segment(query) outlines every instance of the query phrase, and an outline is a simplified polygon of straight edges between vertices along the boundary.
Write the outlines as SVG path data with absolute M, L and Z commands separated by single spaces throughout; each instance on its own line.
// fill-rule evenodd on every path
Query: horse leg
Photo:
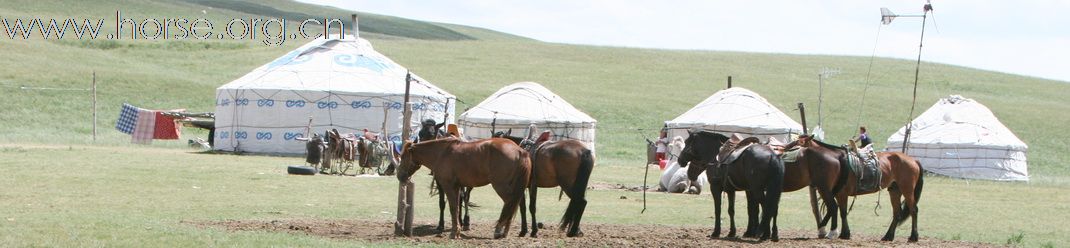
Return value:
M 721 206 L 722 202 L 721 195 L 721 191 L 717 188 L 715 186 L 711 186 L 711 193 L 713 197 L 714 201 L 715 215 L 715 224 L 713 232 L 710 234 L 709 238 L 718 238 L 720 234 L 721 226 Z M 733 209 L 729 208 L 728 212 L 731 216 L 732 210 Z M 730 235 L 726 237 L 734 236 L 734 230 Z
M 884 232 L 884 237 L 882 237 L 880 241 L 889 242 L 896 238 L 896 228 L 898 228 L 900 223 L 899 219 L 901 219 L 902 207 L 900 204 L 900 197 L 902 197 L 902 193 L 897 186 L 888 187 L 888 197 L 891 204 L 891 223 L 888 224 L 888 232 Z
M 460 189 L 461 197 L 462 197 L 461 202 L 463 209 L 462 227 L 462 230 L 466 231 L 470 230 L 470 217 L 469 215 L 470 211 L 469 207 L 470 203 L 470 196 L 472 187 L 463 187 Z
M 529 191 L 530 195 L 529 198 L 531 203 L 528 207 L 531 215 L 531 237 L 537 237 L 539 228 L 537 218 L 537 194 L 538 188 L 535 181 L 531 181 L 529 187 Z
M 452 184 L 440 185 L 445 190 L 440 192 L 440 194 L 445 194 L 449 204 L 450 209 L 451 221 L 452 229 L 450 237 L 451 239 L 455 239 L 460 237 L 459 221 L 460 213 L 459 202 L 460 204 L 459 188 Z
M 438 191 L 439 199 L 440 216 L 437 228 L 438 233 L 442 233 L 444 230 L 444 214 L 446 210 L 446 196 L 445 192 L 440 184 L 439 185 L 436 180 L 435 184 Z
M 850 239 L 851 237 L 850 230 L 847 217 L 848 212 L 848 208 L 846 205 L 848 196 L 845 192 L 841 192 L 836 198 L 836 202 L 841 203 L 841 202 L 846 204 L 843 206 L 839 206 L 838 209 L 843 222 L 840 230 L 839 239 Z
M 918 203 L 923 186 L 923 174 L 919 174 L 915 185 L 911 185 L 913 186 L 911 191 L 907 191 L 906 200 L 906 204 L 909 208 L 909 213 L 912 220 L 911 234 L 908 240 L 910 242 L 918 242 L 917 220 L 918 222 L 917 216 L 919 211 L 918 207 Z
M 751 238 L 758 237 L 760 234 L 758 228 L 759 218 L 759 210 L 760 204 L 757 198 L 759 197 L 758 193 L 753 190 L 747 190 L 745 194 L 748 204 L 747 203 L 748 217 L 747 227 L 743 237 L 746 238 Z
M 735 191 L 726 191 L 727 194 L 728 206 L 727 212 L 729 216 L 729 220 L 730 228 L 728 235 L 725 237 L 736 237 L 736 233 L 737 229 L 734 219 L 735 212 L 734 208 L 735 196 Z

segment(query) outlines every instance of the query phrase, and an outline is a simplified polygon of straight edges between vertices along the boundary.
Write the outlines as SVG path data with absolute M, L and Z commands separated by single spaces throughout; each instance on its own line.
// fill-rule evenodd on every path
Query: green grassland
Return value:
M 132 246 L 146 242 L 190 246 L 241 244 L 348 245 L 336 241 L 274 233 L 229 233 L 180 225 L 180 220 L 302 217 L 390 219 L 378 210 L 391 208 L 393 180 L 366 181 L 347 178 L 281 177 L 281 167 L 299 161 L 291 158 L 188 154 L 180 148 L 186 142 L 158 142 L 150 147 L 130 146 L 128 136 L 112 130 L 122 102 L 149 108 L 186 108 L 192 111 L 213 111 L 214 89 L 304 43 L 298 39 L 276 47 L 252 41 L 208 40 L 75 40 L 11 39 L 0 33 L 0 144 L 28 147 L 5 149 L 0 155 L 6 179 L 0 181 L 0 206 L 16 220 L 0 227 L 5 244 Z M 795 103 L 806 103 L 811 127 L 817 121 L 817 72 L 824 67 L 840 68 L 842 73 L 825 82 L 824 125 L 829 141 L 847 140 L 859 124 L 867 125 L 878 146 L 909 119 L 914 61 L 876 58 L 867 88 L 868 57 L 644 49 L 553 44 L 479 28 L 361 13 L 361 36 L 369 38 L 377 50 L 459 97 L 461 108 L 472 106 L 504 85 L 520 81 L 538 81 L 599 121 L 597 181 L 638 185 L 644 144 L 642 137 L 723 87 L 726 76 L 733 76 L 735 85 L 753 90 L 796 119 Z M 1009 236 L 1023 232 L 1025 245 L 1070 245 L 1060 221 L 1068 218 L 1065 194 L 1070 186 L 1069 133 L 1060 131 L 1070 120 L 1070 83 L 940 64 L 922 63 L 916 115 L 947 94 L 961 94 L 984 103 L 1029 146 L 1030 183 L 1003 183 L 933 178 L 922 202 L 922 236 L 1004 243 Z M 74 1 L 52 2 L 16 0 L 0 5 L 0 18 L 110 18 L 120 9 L 127 18 L 204 18 L 223 23 L 232 18 L 285 17 L 291 19 L 332 17 L 348 20 L 349 11 L 286 1 Z M 611 223 L 648 223 L 707 225 L 706 221 L 672 213 L 634 215 L 628 207 L 610 210 L 621 191 L 594 191 L 598 204 L 586 220 Z M 90 95 L 83 91 L 23 90 L 18 87 L 87 88 L 95 71 L 99 90 L 99 138 L 92 142 Z M 852 226 L 872 235 L 881 233 L 888 217 L 867 215 L 875 197 L 867 196 L 857 203 L 862 210 L 852 215 Z M 783 227 L 809 228 L 801 195 L 789 193 Z M 361 190 L 384 188 L 373 204 L 313 190 L 325 187 Z M 651 202 L 658 207 L 693 204 L 696 209 L 708 209 L 709 197 L 655 195 Z M 286 216 L 266 216 L 256 213 L 264 208 L 285 211 Z M 430 219 L 430 204 L 420 206 L 418 219 Z M 183 138 L 206 136 L 202 131 L 185 129 Z M 328 210 L 307 208 L 306 204 L 348 207 Z M 198 186 L 212 193 L 193 192 L 190 183 L 219 186 Z M 56 145 L 77 147 L 71 150 L 55 149 Z M 860 103 L 863 90 L 867 92 L 865 105 Z M 306 197 L 296 197 L 294 192 L 309 192 Z M 238 194 L 252 194 L 252 202 Z M 481 217 L 493 215 L 486 208 Z M 492 202 L 487 194 L 481 202 Z

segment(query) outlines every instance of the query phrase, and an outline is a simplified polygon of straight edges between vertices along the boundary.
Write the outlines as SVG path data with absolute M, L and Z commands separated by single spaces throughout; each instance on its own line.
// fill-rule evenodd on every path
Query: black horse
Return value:
M 689 180 L 695 180 L 702 172 L 706 170 L 715 204 L 715 227 L 710 239 L 720 236 L 720 226 L 721 192 L 728 193 L 728 212 L 730 220 L 730 229 L 727 237 L 735 237 L 734 210 L 735 191 L 745 190 L 748 203 L 748 225 L 743 237 L 758 237 L 762 240 L 769 239 L 778 241 L 776 220 L 784 176 L 784 166 L 781 158 L 765 145 L 755 145 L 747 147 L 732 163 L 721 165 L 716 156 L 729 138 L 723 135 L 711 132 L 691 132 L 685 142 L 686 146 L 678 159 L 680 167 L 687 167 Z M 761 219 L 759 224 L 759 206 L 761 210 Z

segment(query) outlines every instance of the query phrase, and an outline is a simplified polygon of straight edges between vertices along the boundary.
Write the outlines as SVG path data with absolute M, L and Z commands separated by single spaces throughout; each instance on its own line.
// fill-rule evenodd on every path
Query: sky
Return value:
M 921 15 L 923 0 L 876 1 L 831 0 L 827 1 L 796 1 L 784 0 L 762 1 L 681 0 L 671 1 L 603 0 L 542 0 L 538 1 L 482 0 L 429 1 L 420 0 L 298 0 L 304 2 L 413 19 L 481 27 L 549 42 L 646 48 L 869 56 L 917 59 L 922 20 L 916 17 L 899 17 L 889 25 L 880 25 L 880 8 L 885 7 L 900 15 Z M 927 21 L 922 60 L 1070 82 L 1070 1 L 933 0 L 933 11 Z

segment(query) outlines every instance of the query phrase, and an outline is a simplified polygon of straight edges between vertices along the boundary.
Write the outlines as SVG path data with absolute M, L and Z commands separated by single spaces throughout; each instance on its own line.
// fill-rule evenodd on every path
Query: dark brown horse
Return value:
M 833 156 L 805 156 L 813 153 L 805 148 L 798 145 L 798 139 L 783 146 L 785 153 L 782 157 L 784 159 L 785 175 L 784 184 L 782 188 L 783 192 L 792 192 L 809 186 L 809 194 L 811 210 L 818 228 L 818 238 L 824 238 L 828 237 L 825 227 L 838 206 L 835 197 L 835 193 L 839 192 L 844 179 L 840 175 L 839 157 Z M 817 199 L 819 195 L 828 211 L 823 215 L 819 211 Z
M 769 147 L 762 145 L 757 145 L 746 147 L 736 160 L 723 166 L 716 156 L 730 138 L 717 133 L 701 131 L 702 132 L 691 132 L 685 142 L 686 146 L 678 159 L 680 166 L 688 168 L 688 176 L 693 182 L 704 170 L 707 174 L 715 205 L 715 228 L 710 237 L 715 239 L 720 233 L 721 192 L 727 193 L 729 202 L 728 211 L 730 222 L 729 238 L 735 235 L 734 214 L 734 191 L 745 190 L 748 203 L 748 225 L 743 237 L 758 237 L 762 240 L 771 239 L 778 242 L 776 218 L 784 180 L 784 165 L 779 156 Z
M 509 231 L 512 220 L 523 198 L 525 188 L 528 184 L 531 172 L 531 164 L 528 152 L 507 139 L 487 139 L 470 142 L 464 142 L 454 138 L 446 138 L 414 144 L 405 143 L 397 176 L 400 182 L 407 182 L 415 172 L 422 165 L 431 170 L 435 182 L 441 186 L 450 206 L 452 227 L 451 238 L 459 238 L 459 207 L 460 199 L 459 194 L 461 187 L 478 187 L 490 184 L 504 203 L 500 216 L 495 227 L 494 238 L 503 238 Z
M 537 237 L 538 230 L 536 216 L 537 188 L 546 188 L 561 187 L 563 193 L 571 198 L 559 226 L 559 230 L 563 231 L 567 230 L 566 236 L 571 237 L 583 236 L 580 227 L 580 222 L 587 203 L 585 196 L 586 189 L 594 166 L 594 157 L 590 150 L 581 142 L 577 140 L 543 141 L 538 141 L 503 135 L 495 135 L 509 139 L 529 150 L 532 157 L 532 176 L 529 189 L 531 203 L 529 208 L 532 218 L 531 237 Z M 520 236 L 524 236 L 527 231 L 527 221 L 526 214 L 521 210 L 521 229 Z
M 846 160 L 840 161 L 842 175 L 845 179 L 842 183 L 842 190 L 835 193 L 836 201 L 841 205 L 847 202 L 847 197 L 874 193 L 882 189 L 888 189 L 893 210 L 893 218 L 888 230 L 882 240 L 887 241 L 893 240 L 895 229 L 905 221 L 908 217 L 912 219 L 912 228 L 909 241 L 914 242 L 918 241 L 917 224 L 917 203 L 920 197 L 923 186 L 923 176 L 921 163 L 906 154 L 898 152 L 880 152 L 876 154 L 878 168 L 881 173 L 879 188 L 866 191 L 859 190 L 859 178 L 856 171 L 846 169 Z M 800 145 L 813 152 L 815 156 L 832 156 L 836 155 L 849 156 L 846 149 L 829 145 L 816 141 L 804 136 L 800 138 Z M 850 231 L 847 219 L 848 209 L 841 206 L 839 210 L 839 215 L 843 220 L 843 226 L 839 235 L 840 239 L 850 239 Z M 833 230 L 836 230 L 835 224 L 837 216 L 833 215 Z M 804 157 L 810 155 L 805 153 Z

